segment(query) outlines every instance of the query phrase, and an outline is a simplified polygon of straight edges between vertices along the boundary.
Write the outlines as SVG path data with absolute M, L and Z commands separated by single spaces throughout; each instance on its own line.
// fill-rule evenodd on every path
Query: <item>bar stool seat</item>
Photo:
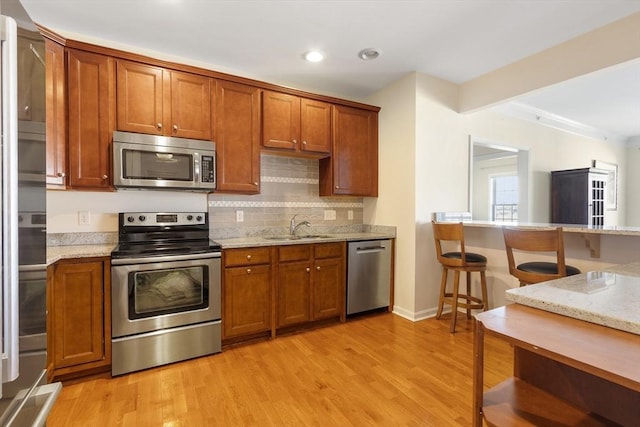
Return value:
M 564 250 L 563 232 L 561 227 L 546 229 L 531 229 L 504 227 L 503 232 L 510 274 L 519 280 L 521 286 L 551 280 L 582 273 L 578 268 L 566 264 Z M 538 257 L 544 253 L 555 255 L 555 262 L 535 261 L 520 262 L 516 259 L 526 256 L 536 256 L 536 252 Z
M 458 308 L 465 308 L 467 319 L 471 319 L 471 310 L 488 310 L 488 304 L 486 278 L 487 258 L 480 254 L 465 251 L 463 227 L 463 223 L 441 223 L 432 221 L 437 258 L 442 266 L 442 273 L 438 307 L 436 318 L 440 320 L 445 303 L 451 305 L 451 313 L 450 332 L 454 334 L 456 324 Z M 471 272 L 476 272 L 480 273 L 481 297 L 473 296 L 471 292 Z M 447 281 L 449 269 L 454 272 L 453 288 L 451 292 L 447 292 Z M 460 292 L 459 285 L 461 272 L 466 272 L 466 291 Z M 453 251 L 443 252 L 443 245 L 456 245 L 460 251 Z

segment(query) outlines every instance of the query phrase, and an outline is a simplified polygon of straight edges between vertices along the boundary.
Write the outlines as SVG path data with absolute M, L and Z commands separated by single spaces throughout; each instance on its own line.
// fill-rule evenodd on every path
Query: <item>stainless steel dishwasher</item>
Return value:
M 391 260 L 391 240 L 368 240 L 348 242 L 347 291 L 347 315 L 358 313 L 390 306 Z

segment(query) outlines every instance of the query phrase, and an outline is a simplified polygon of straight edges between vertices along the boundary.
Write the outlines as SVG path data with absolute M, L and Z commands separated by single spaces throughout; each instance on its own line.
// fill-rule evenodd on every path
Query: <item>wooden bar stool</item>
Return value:
M 436 319 L 440 319 L 445 303 L 451 305 L 451 315 L 450 332 L 454 334 L 458 307 L 466 309 L 467 320 L 471 318 L 471 310 L 476 309 L 486 311 L 488 307 L 488 301 L 485 271 L 487 266 L 487 258 L 482 255 L 465 251 L 463 225 L 462 223 L 447 223 L 432 221 L 437 258 L 443 267 L 438 308 Z M 471 296 L 471 272 L 480 272 L 482 298 Z M 454 271 L 453 292 L 446 292 L 448 271 Z M 459 293 L 460 272 L 466 272 L 466 293 Z M 450 246 L 455 246 L 458 251 L 443 252 L 443 242 Z
M 579 269 L 565 263 L 564 245 L 562 227 L 550 229 L 527 229 L 504 227 L 503 232 L 509 268 L 509 273 L 520 281 L 520 286 L 551 280 L 580 273 Z M 541 261 L 534 261 L 518 263 L 515 258 L 516 252 L 519 257 L 527 253 L 546 253 L 555 255 L 555 262 Z

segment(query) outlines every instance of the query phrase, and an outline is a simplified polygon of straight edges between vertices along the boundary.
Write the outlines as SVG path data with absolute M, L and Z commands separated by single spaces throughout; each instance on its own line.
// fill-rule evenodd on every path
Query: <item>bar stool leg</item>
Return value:
M 447 268 L 443 266 L 442 274 L 441 279 L 441 286 L 439 298 L 438 308 L 436 316 L 436 319 L 440 319 L 443 309 L 446 290 L 446 286 L 448 269 Z
M 481 286 L 483 305 L 483 311 L 487 311 L 488 309 L 488 296 L 485 271 L 480 271 L 481 281 Z
M 466 274 L 466 293 L 467 297 L 471 296 L 471 272 L 467 271 Z M 468 320 L 471 319 L 471 309 L 469 308 L 469 304 L 471 304 L 471 299 L 467 298 L 467 301 L 466 316 Z
M 452 307 L 451 316 L 450 332 L 453 333 L 455 332 L 455 329 L 457 317 L 457 312 L 458 298 L 459 290 L 460 272 L 456 269 L 454 275 L 454 280 L 452 300 L 451 307 Z

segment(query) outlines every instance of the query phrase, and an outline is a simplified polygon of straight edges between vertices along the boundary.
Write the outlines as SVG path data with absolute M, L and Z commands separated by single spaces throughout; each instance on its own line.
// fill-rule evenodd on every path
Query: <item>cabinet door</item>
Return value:
M 41 122 L 45 122 L 45 64 L 41 62 L 45 56 L 45 48 L 43 39 L 38 32 L 29 31 L 19 28 L 17 40 L 17 71 L 19 76 L 18 81 L 17 96 L 18 108 L 17 112 L 18 120 Z
M 263 109 L 263 146 L 269 148 L 275 148 L 292 150 L 296 150 L 298 146 L 300 137 L 300 98 L 290 95 L 276 92 L 264 91 L 262 101 Z
M 46 80 L 45 78 L 46 94 L 46 185 L 64 186 L 66 182 L 66 111 L 65 80 L 64 47 L 47 39 L 45 43 Z
M 311 320 L 310 305 L 310 274 L 311 270 L 309 261 L 301 261 L 303 262 L 280 263 L 278 266 L 278 287 L 277 305 L 278 319 L 277 326 L 281 327 L 306 322 Z
M 167 121 L 164 117 L 164 85 L 165 73 L 162 68 L 118 59 L 117 66 L 117 130 L 125 131 L 160 135 L 164 133 L 163 124 Z
M 324 153 L 329 154 L 331 150 L 331 104 L 323 102 L 303 98 L 301 101 L 301 151 L 307 152 Z
M 74 188 L 110 189 L 111 140 L 114 127 L 114 61 L 111 57 L 70 49 L 67 54 L 68 60 L 68 119 L 69 185 Z
M 61 262 L 56 265 L 54 269 L 51 300 L 52 307 L 53 363 L 56 369 L 105 360 L 104 311 L 103 305 L 104 265 L 102 261 L 73 263 Z
M 259 193 L 260 161 L 260 90 L 254 87 L 226 81 L 216 81 L 215 87 L 214 128 L 214 139 L 216 143 L 217 161 L 217 186 L 216 191 L 225 192 L 254 194 Z
M 338 316 L 342 316 L 345 310 L 344 296 L 345 294 L 345 282 L 343 262 L 342 258 L 335 258 L 331 259 L 316 260 L 314 264 L 313 279 L 313 319 L 319 319 Z
M 225 268 L 223 290 L 224 311 L 222 320 L 225 338 L 259 332 L 271 330 L 271 265 L 258 265 L 229 268 Z
M 378 193 L 378 117 L 376 112 L 341 106 L 334 106 L 333 113 L 333 145 L 332 154 L 330 158 L 320 160 L 320 196 L 341 195 L 368 196 L 377 197 Z
M 171 131 L 164 134 L 180 137 L 209 140 L 211 139 L 211 79 L 203 76 L 199 76 L 194 74 L 171 71 Z

